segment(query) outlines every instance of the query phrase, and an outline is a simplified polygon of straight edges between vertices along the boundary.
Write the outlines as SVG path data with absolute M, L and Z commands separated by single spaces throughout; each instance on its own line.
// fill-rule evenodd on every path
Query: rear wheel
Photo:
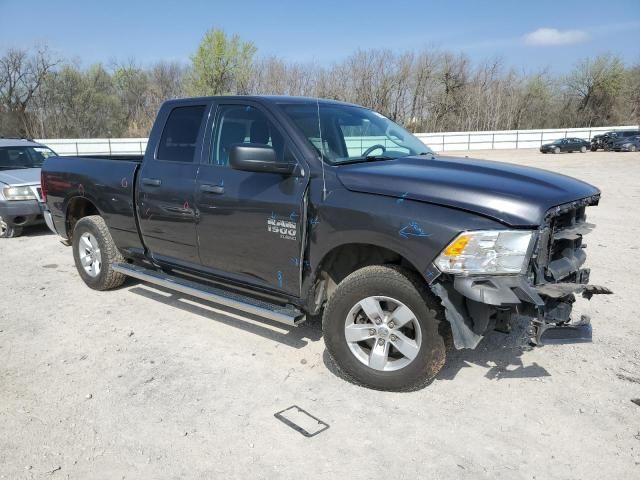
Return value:
M 561 150 L 560 149 L 559 147 L 555 147 L 553 151 L 554 154 L 559 154 Z
M 440 322 L 444 321 L 442 307 L 428 290 L 424 281 L 410 272 L 394 266 L 369 266 L 354 272 L 341 282 L 329 300 L 323 316 L 323 333 L 327 350 L 344 376 L 355 383 L 379 390 L 404 391 L 419 389 L 431 381 L 444 365 L 446 353 L 445 339 L 440 330 Z
M 21 227 L 9 226 L 7 222 L 0 216 L 0 238 L 14 238 L 19 236 L 22 234 L 23 230 Z
M 112 267 L 115 263 L 123 263 L 124 259 L 117 249 L 106 224 L 101 216 L 87 216 L 78 221 L 73 232 L 73 250 L 75 265 L 83 281 L 91 288 L 97 290 L 106 290 L 118 287 L 123 283 L 126 277 L 122 274 L 114 271 Z

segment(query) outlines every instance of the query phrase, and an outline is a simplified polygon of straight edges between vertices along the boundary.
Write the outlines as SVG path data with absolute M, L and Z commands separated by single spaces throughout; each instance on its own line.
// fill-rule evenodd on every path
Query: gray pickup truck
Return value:
M 160 109 L 144 157 L 112 158 L 49 157 L 41 170 L 48 222 L 72 249 L 78 273 L 91 289 L 106 290 L 118 287 L 129 276 L 293 327 L 309 316 L 322 315 L 323 333 L 328 352 L 346 377 L 360 384 L 383 390 L 411 390 L 427 384 L 443 366 L 450 333 L 455 348 L 475 348 L 486 333 L 496 328 L 506 332 L 513 316 L 529 318 L 532 340 L 539 344 L 545 331 L 566 334 L 587 324 L 584 318 L 575 327 L 570 318 L 575 296 L 610 292 L 590 283 L 582 237 L 592 229 L 585 212 L 599 202 L 600 190 L 582 181 L 543 170 L 464 158 L 437 157 L 418 138 L 382 115 L 359 106 L 320 98 L 262 97 L 207 97 L 167 101 Z
M 47 157 L 56 155 L 51 149 L 44 145 L 25 139 L 0 139 L 0 238 L 8 238 L 20 236 L 24 227 L 43 223 L 43 199 L 40 186 L 40 168 Z

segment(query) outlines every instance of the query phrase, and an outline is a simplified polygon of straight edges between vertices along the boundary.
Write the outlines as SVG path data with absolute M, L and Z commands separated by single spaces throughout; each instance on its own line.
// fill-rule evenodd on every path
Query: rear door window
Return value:
M 206 105 L 195 105 L 174 108 L 171 112 L 166 122 L 161 138 L 157 154 L 157 159 L 160 160 L 187 163 L 194 162 L 197 141 L 203 121 Z

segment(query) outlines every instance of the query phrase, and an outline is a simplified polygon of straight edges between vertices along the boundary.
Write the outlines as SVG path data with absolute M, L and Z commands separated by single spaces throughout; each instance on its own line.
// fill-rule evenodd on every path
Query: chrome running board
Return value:
M 278 305 L 251 297 L 210 286 L 135 265 L 122 263 L 112 265 L 113 270 L 128 276 L 188 295 L 271 320 L 292 326 L 296 326 L 305 320 L 304 313 L 292 305 Z

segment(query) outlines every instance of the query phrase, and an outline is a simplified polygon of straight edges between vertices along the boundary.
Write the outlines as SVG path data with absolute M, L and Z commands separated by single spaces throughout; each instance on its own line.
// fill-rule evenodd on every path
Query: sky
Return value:
M 525 72 L 533 72 L 545 69 L 559 73 L 568 71 L 576 60 L 604 53 L 618 54 L 626 63 L 640 63 L 640 4 L 638 0 L 616 1 L 572 1 L 566 0 L 500 1 L 356 0 L 278 0 L 188 1 L 167 0 L 139 1 L 0 0 L 0 52 L 13 47 L 28 48 L 45 43 L 59 56 L 83 64 L 134 61 L 143 66 L 161 60 L 188 62 L 205 32 L 211 28 L 221 28 L 255 44 L 259 55 L 275 55 L 285 60 L 329 66 L 359 49 L 386 48 L 397 52 L 425 47 L 467 53 L 473 61 L 500 58 L 506 65 Z

